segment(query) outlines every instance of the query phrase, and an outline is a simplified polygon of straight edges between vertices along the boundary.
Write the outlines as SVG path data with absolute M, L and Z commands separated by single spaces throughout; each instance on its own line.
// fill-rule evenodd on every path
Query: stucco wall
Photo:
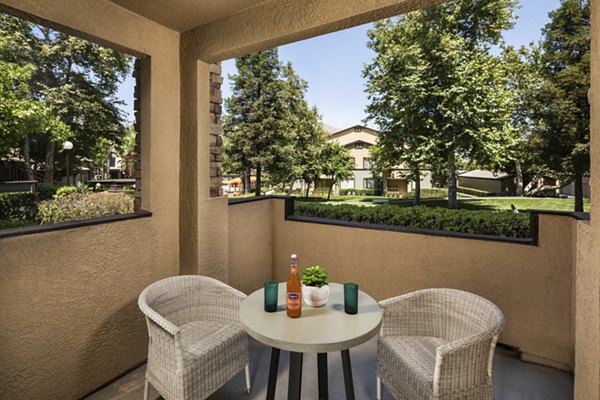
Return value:
M 249 294 L 261 287 L 264 282 L 272 279 L 272 205 L 273 199 L 247 202 L 236 204 L 230 204 L 228 208 L 230 225 L 229 230 L 229 274 L 230 284 L 243 292 Z
M 361 288 L 378 300 L 429 287 L 451 287 L 469 291 L 488 298 L 502 309 L 506 318 L 506 326 L 499 341 L 522 350 L 524 359 L 569 370 L 574 367 L 574 292 L 574 244 L 577 239 L 577 221 L 571 217 L 551 215 L 540 215 L 539 246 L 415 234 L 354 228 L 284 220 L 284 200 L 264 200 L 273 203 L 272 226 L 273 275 L 279 282 L 287 279 L 290 253 L 298 254 L 301 268 L 317 264 L 327 267 L 332 280 L 338 282 L 357 281 Z M 255 212 L 246 212 L 262 206 L 250 203 L 229 206 L 230 212 L 236 212 L 236 225 L 253 225 Z M 254 265 L 260 264 L 244 246 L 237 250 L 232 245 L 230 258 L 244 258 L 246 264 Z M 260 269 L 262 275 L 256 277 L 255 286 L 262 284 L 264 269 Z
M 179 273 L 179 146 L 180 116 L 179 34 L 103 0 L 88 2 L 61 0 L 46 2 L 34 0 L 5 0 L 3 4 L 76 31 L 87 32 L 84 36 L 106 44 L 110 43 L 150 57 L 149 67 L 143 73 L 141 90 L 142 170 L 142 208 L 154 214 L 149 218 L 10 238 L 0 239 L 0 366 L 0 399 L 77 399 L 144 360 L 146 356 L 147 333 L 143 318 L 137 307 L 137 298 L 141 290 L 153 281 Z
M 498 180 L 482 179 L 463 177 L 458 176 L 458 186 L 462 187 L 475 189 L 489 192 L 494 193 L 502 193 L 502 181 Z

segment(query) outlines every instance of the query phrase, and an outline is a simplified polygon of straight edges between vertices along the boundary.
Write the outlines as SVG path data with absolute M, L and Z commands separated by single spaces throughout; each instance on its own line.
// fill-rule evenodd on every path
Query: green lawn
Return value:
M 479 198 L 459 199 L 459 208 L 470 210 L 511 210 L 511 204 L 515 206 L 517 209 L 522 211 L 534 209 L 539 210 L 548 210 L 573 211 L 574 207 L 574 199 L 546 198 L 511 197 L 488 197 L 484 198 Z M 439 199 L 435 200 L 426 200 L 422 202 L 423 205 L 434 207 L 446 207 L 447 203 L 446 199 Z M 590 204 L 589 200 L 584 200 L 584 211 L 589 212 L 590 208 Z M 403 203 L 396 203 L 400 206 L 411 206 L 411 203 L 405 202 Z

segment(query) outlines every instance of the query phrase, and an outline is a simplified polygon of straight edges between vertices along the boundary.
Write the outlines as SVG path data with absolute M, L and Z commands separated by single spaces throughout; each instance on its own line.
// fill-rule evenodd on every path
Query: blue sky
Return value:
M 364 110 L 367 103 L 367 98 L 364 92 L 364 81 L 361 74 L 364 65 L 370 62 L 373 56 L 372 51 L 366 47 L 367 39 L 366 31 L 373 25 L 368 24 L 353 28 L 298 42 L 279 47 L 279 57 L 284 62 L 291 61 L 298 75 L 307 81 L 309 86 L 306 97 L 310 105 L 316 105 L 325 123 L 339 128 L 343 128 L 362 123 L 365 116 Z M 548 12 L 560 6 L 560 0 L 521 0 L 522 7 L 516 11 L 518 17 L 514 29 L 505 32 L 504 37 L 507 43 L 518 47 L 540 39 L 543 26 L 549 21 Z M 224 98 L 229 97 L 231 93 L 229 81 L 227 75 L 237 73 L 233 59 L 222 62 L 224 80 L 222 89 Z M 119 94 L 129 105 L 124 109 L 130 113 L 133 93 L 132 80 L 128 79 L 124 84 Z

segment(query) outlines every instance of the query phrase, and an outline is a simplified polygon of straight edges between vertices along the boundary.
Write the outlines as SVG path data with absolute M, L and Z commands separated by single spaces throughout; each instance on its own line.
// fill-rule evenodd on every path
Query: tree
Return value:
M 38 131 L 51 133 L 55 139 L 64 140 L 70 137 L 71 131 L 65 124 L 56 117 L 52 116 L 50 110 L 42 103 L 31 99 L 30 90 L 28 82 L 35 69 L 31 66 L 20 67 L 16 64 L 0 61 L 0 156 L 5 156 L 18 147 L 28 134 Z
M 353 175 L 352 171 L 354 167 L 353 159 L 350 155 L 349 150 L 340 144 L 332 142 L 328 142 L 323 147 L 320 153 L 321 170 L 324 175 L 330 177 L 327 200 L 329 200 L 333 186 L 343 180 L 351 178 Z
M 225 106 L 228 114 L 223 121 L 223 132 L 228 144 L 224 147 L 228 157 L 228 164 L 239 168 L 236 172 L 243 173 L 248 187 L 252 168 L 256 171 L 256 196 L 261 194 L 262 171 L 274 171 L 289 152 L 292 140 L 290 132 L 286 128 L 285 120 L 287 111 L 285 107 L 285 84 L 281 77 L 281 65 L 276 48 L 243 56 L 236 59 L 237 74 L 230 77 L 233 81 L 231 97 L 225 100 Z
M 391 149 L 386 153 L 407 163 L 416 177 L 425 160 L 436 162 L 441 159 L 446 166 L 448 181 L 448 208 L 456 208 L 456 164 L 461 159 L 466 159 L 475 164 L 486 167 L 494 167 L 505 161 L 517 135 L 510 122 L 511 95 L 501 67 L 502 60 L 489 54 L 490 47 L 501 42 L 501 31 L 510 27 L 516 0 L 460 0 L 404 15 L 394 20 L 379 21 L 369 33 L 369 46 L 376 54 L 373 62 L 364 69 L 370 103 L 367 107 L 368 119 L 374 120 L 381 129 L 380 145 Z
M 266 173 L 272 184 L 279 185 L 284 191 L 287 186 L 291 192 L 294 180 L 303 179 L 309 183 L 320 175 L 320 165 L 316 162 L 321 146 L 326 142 L 326 134 L 322 127 L 317 109 L 309 107 L 304 97 L 308 84 L 296 74 L 290 62 L 284 66 L 278 59 L 277 49 L 252 54 L 235 59 L 238 74 L 230 77 L 233 81 L 232 96 L 225 100 L 226 114 L 223 119 L 225 166 L 231 172 L 241 173 L 245 178 L 245 187 L 249 187 L 250 172 L 255 169 L 257 177 L 256 194 L 260 194 L 262 172 Z
M 575 182 L 575 211 L 583 211 L 583 176 L 589 172 L 590 166 L 589 141 L 590 135 L 590 108 L 587 96 L 590 84 L 590 6 L 588 0 L 562 0 L 560 7 L 549 14 L 551 20 L 543 30 L 543 38 L 541 44 L 541 55 L 537 61 L 543 78 L 543 83 L 532 97 L 531 117 L 533 124 L 531 143 L 538 149 L 536 162 L 542 173 L 555 177 L 563 182 Z
M 125 116 L 118 106 L 122 103 L 116 96 L 119 84 L 131 68 L 131 56 L 95 44 L 6 14 L 0 14 L 0 59 L 23 66 L 32 65 L 36 67 L 28 80 L 32 100 L 42 103 L 45 109 L 69 128 L 72 133 L 71 141 L 75 144 L 71 159 L 75 166 L 84 159 L 92 159 L 102 156 L 106 158 L 107 154 L 97 154 L 106 150 L 106 146 L 98 146 L 99 142 L 107 141 L 114 145 L 119 145 L 125 133 Z M 36 161 L 45 164 L 45 182 L 53 181 L 55 157 L 61 157 L 56 145 L 62 140 L 54 133 L 47 130 L 28 134 L 22 150 L 26 159 L 29 158 L 29 145 L 31 140 L 31 154 L 35 157 L 41 153 L 43 158 Z M 33 148 L 38 143 L 45 147 L 41 150 Z

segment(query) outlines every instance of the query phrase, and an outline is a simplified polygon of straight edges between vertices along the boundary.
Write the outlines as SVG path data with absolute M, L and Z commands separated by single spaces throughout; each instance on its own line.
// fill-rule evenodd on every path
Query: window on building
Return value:
M 362 142 L 356 142 L 354 148 L 357 149 L 363 149 L 363 147 L 364 147 Z
M 362 127 L 360 126 L 355 126 L 354 128 L 354 132 L 362 132 Z
M 370 158 L 365 157 L 364 159 L 363 157 L 363 169 L 370 169 L 372 167 L 373 163 L 372 159 Z
M 375 179 L 373 178 L 364 178 L 363 181 L 363 185 L 364 189 L 375 189 Z
M 350 179 L 348 180 L 344 180 L 340 182 L 340 188 L 343 189 L 354 189 L 355 187 L 355 181 L 354 179 Z

